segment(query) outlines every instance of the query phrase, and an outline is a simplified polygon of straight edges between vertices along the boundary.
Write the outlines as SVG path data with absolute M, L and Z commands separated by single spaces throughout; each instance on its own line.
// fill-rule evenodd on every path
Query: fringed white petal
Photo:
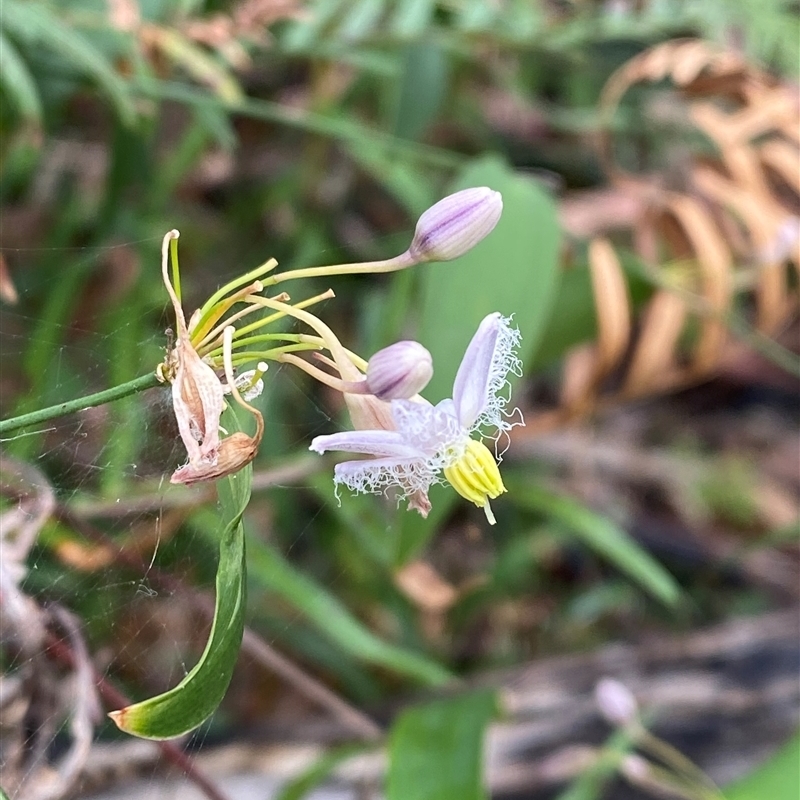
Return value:
M 492 366 L 500 332 L 501 314 L 494 312 L 483 319 L 465 352 L 454 381 L 453 398 L 459 420 L 465 428 L 471 428 L 487 406 L 489 395 Z
M 510 399 L 510 384 L 507 377 L 509 372 L 520 377 L 522 370 L 522 364 L 516 353 L 521 337 L 518 329 L 511 327 L 511 319 L 503 317 L 497 312 L 485 317 L 468 347 L 458 371 L 454 385 L 454 401 L 460 423 L 470 431 L 484 426 L 497 428 L 498 435 L 508 430 L 515 424 L 508 419 L 510 415 L 506 408 Z
M 345 486 L 353 492 L 380 494 L 384 493 L 391 487 L 399 487 L 401 493 L 400 499 L 419 493 L 426 494 L 431 484 L 437 481 L 437 473 L 432 471 L 424 458 L 376 458 L 359 461 L 346 461 L 335 466 L 334 475 L 334 482 Z

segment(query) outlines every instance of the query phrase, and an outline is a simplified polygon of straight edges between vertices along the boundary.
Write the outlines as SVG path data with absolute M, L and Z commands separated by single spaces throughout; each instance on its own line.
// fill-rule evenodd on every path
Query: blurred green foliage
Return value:
M 755 770 L 748 776 L 725 789 L 726 800 L 756 800 L 767 797 L 776 800 L 795 800 L 800 794 L 800 736 L 795 736 L 764 764 Z

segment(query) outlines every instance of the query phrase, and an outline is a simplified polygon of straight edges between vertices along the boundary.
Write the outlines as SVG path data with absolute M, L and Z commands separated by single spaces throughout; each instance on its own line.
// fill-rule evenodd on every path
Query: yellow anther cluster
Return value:
M 456 491 L 465 498 L 481 508 L 487 507 L 489 498 L 493 499 L 506 492 L 498 467 L 493 455 L 482 442 L 470 439 L 462 456 L 452 465 L 444 469 L 445 476 Z

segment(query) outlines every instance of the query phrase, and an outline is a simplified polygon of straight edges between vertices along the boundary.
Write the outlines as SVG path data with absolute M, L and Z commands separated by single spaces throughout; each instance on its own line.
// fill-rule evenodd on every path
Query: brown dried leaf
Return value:
M 616 254 L 607 239 L 595 239 L 590 243 L 588 253 L 591 278 L 598 323 L 598 338 L 596 372 L 597 377 L 607 373 L 617 363 L 624 353 L 630 337 L 630 304 L 625 277 Z
M 692 369 L 697 373 L 704 373 L 713 367 L 718 358 L 727 335 L 724 317 L 730 306 L 733 291 L 731 254 L 709 214 L 699 202 L 685 195 L 671 194 L 668 199 L 668 208 L 682 227 L 695 253 L 701 274 L 702 293 L 709 313 L 702 323 L 700 337 L 694 349 Z
M 414 604 L 425 611 L 438 614 L 446 612 L 455 602 L 458 596 L 457 590 L 440 576 L 438 572 L 428 563 L 423 561 L 413 561 L 406 565 L 394 574 L 394 579 L 397 586 Z
M 644 314 L 642 326 L 622 392 L 623 396 L 637 396 L 654 389 L 666 387 L 677 375 L 674 354 L 688 311 L 685 301 L 673 291 L 661 290 L 652 297 Z
M 740 185 L 720 175 L 717 171 L 705 166 L 698 166 L 693 173 L 694 181 L 700 191 L 708 195 L 714 202 L 728 208 L 742 220 L 750 235 L 752 243 L 754 261 L 759 265 L 756 277 L 757 327 L 761 332 L 772 333 L 779 328 L 792 306 L 789 298 L 786 271 L 783 266 L 787 254 L 777 252 L 776 244 L 781 242 L 783 230 L 791 220 L 784 210 L 768 195 L 746 190 Z
M 704 41 L 697 40 L 684 42 L 672 52 L 671 77 L 676 84 L 683 87 L 695 81 L 705 69 L 714 63 L 715 48 Z
M 585 344 L 572 349 L 565 358 L 562 373 L 562 381 L 560 395 L 560 404 L 572 416 L 584 414 L 592 409 L 594 402 L 597 353 L 595 345 Z
M 799 109 L 797 94 L 784 85 L 769 88 L 751 99 L 751 104 L 739 111 L 728 116 L 726 133 L 730 141 L 748 142 L 755 138 L 776 130 L 784 131 L 785 128 L 794 128 L 796 137 L 797 118 Z
M 762 163 L 776 172 L 796 193 L 800 196 L 800 151 L 794 146 L 787 142 L 780 140 L 771 140 L 761 145 L 757 151 Z

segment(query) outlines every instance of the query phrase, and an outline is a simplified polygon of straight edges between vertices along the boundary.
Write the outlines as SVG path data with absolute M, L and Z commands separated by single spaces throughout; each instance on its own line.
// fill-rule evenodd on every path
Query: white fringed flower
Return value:
M 334 481 L 358 493 L 382 493 L 390 487 L 398 487 L 402 497 L 426 497 L 430 486 L 444 478 L 463 496 L 485 511 L 490 523 L 494 520 L 488 501 L 506 492 L 494 457 L 480 439 L 472 438 L 472 434 L 485 427 L 495 428 L 498 436 L 512 427 L 506 407 L 509 401 L 507 376 L 509 372 L 520 374 L 521 364 L 515 353 L 520 339 L 519 330 L 510 326 L 510 319 L 493 312 L 483 320 L 468 347 L 457 373 L 453 389 L 453 396 L 434 406 L 423 400 L 394 399 L 390 405 L 394 430 L 359 430 L 315 437 L 309 448 L 319 453 L 334 450 L 370 455 L 370 459 L 340 463 L 335 468 Z M 424 503 L 414 503 L 421 513 Z

